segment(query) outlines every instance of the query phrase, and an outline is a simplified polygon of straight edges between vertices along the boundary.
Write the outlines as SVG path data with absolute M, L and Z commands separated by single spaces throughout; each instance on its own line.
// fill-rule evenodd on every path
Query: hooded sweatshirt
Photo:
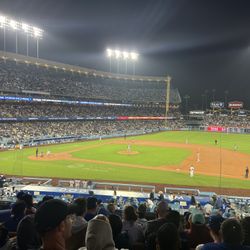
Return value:
M 88 250 L 114 250 L 115 248 L 115 244 L 113 240 L 111 227 L 109 223 L 109 222 L 104 221 L 99 219 L 93 219 L 88 222 L 88 224 L 85 241 L 86 241 L 86 246 Z

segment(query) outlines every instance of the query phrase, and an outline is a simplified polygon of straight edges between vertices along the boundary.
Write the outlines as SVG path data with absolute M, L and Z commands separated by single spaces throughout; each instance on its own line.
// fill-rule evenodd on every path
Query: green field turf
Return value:
M 108 141 L 115 141 L 116 139 L 109 140 L 84 142 L 40 147 L 40 151 L 45 151 L 49 150 L 53 153 L 57 153 L 79 149 L 71 153 L 72 157 L 82 159 L 88 159 L 111 162 L 108 164 L 101 164 L 81 162 L 68 160 L 46 161 L 33 161 L 28 159 L 28 156 L 35 156 L 35 148 L 29 148 L 21 150 L 7 151 L 0 153 L 0 173 L 13 175 L 34 176 L 69 178 L 90 179 L 150 183 L 158 183 L 182 185 L 197 186 L 226 187 L 235 188 L 243 188 L 250 189 L 250 181 L 237 179 L 223 178 L 200 175 L 196 175 L 191 179 L 187 173 L 169 172 L 160 170 L 133 168 L 115 165 L 115 163 L 121 163 L 134 164 L 148 166 L 177 165 L 185 159 L 190 154 L 189 150 L 148 146 L 132 146 L 132 150 L 141 153 L 137 155 L 121 155 L 116 152 L 126 149 L 126 145 L 115 144 L 105 145 Z M 214 146 L 214 140 L 217 139 L 222 148 L 233 149 L 235 143 L 238 147 L 238 151 L 248 154 L 250 154 L 250 135 L 225 134 L 217 133 L 193 132 L 163 132 L 156 134 L 127 138 L 127 140 L 134 139 L 138 140 L 153 141 L 174 142 L 185 143 L 187 139 L 189 144 L 197 144 Z M 97 145 L 93 148 L 81 149 L 78 148 L 92 146 Z

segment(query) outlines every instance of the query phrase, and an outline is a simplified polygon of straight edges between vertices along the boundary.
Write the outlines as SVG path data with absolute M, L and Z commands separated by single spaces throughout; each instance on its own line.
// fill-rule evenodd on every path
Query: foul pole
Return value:
M 165 82 L 166 80 L 166 107 L 165 112 L 166 122 L 166 127 L 168 122 L 167 119 L 167 118 L 169 110 L 170 96 L 170 89 L 171 77 L 169 76 L 167 76 Z

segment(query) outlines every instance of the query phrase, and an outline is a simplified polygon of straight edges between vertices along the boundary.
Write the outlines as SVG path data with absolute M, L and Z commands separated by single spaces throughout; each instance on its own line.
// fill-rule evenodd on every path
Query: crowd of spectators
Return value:
M 0 103 L 0 118 L 13 117 L 96 117 L 119 116 L 153 116 L 157 117 L 161 116 L 165 116 L 165 108 L 141 107 L 104 106 L 99 106 L 90 105 L 92 106 L 78 105 L 68 105 L 56 104 L 48 103 L 50 104 L 38 103 L 31 103 L 27 102 L 25 103 L 15 102 L 11 103 L 9 102 Z M 173 115 L 178 118 L 180 117 L 180 113 L 176 112 L 170 112 L 169 116 Z
M 70 203 L 45 195 L 42 200 L 37 203 L 33 203 L 33 198 L 30 194 L 19 192 L 16 201 L 9 209 L 0 211 L 0 249 L 34 249 L 74 250 L 81 249 L 94 250 L 105 249 L 109 250 L 120 249 L 173 250 L 207 250 L 211 249 L 228 250 L 245 250 L 250 249 L 250 217 L 240 217 L 236 214 L 232 204 L 223 201 L 218 197 L 212 197 L 210 202 L 202 206 L 191 196 L 191 204 L 188 210 L 183 214 L 169 206 L 167 201 L 161 196 L 153 200 L 148 199 L 145 203 L 134 203 L 129 200 L 123 206 L 119 206 L 119 200 L 112 198 L 107 204 L 90 195 L 87 199 L 80 197 L 73 199 Z
M 203 126 L 212 126 L 210 125 L 219 126 L 229 127 L 242 128 L 250 128 L 250 116 L 240 116 L 233 114 L 231 115 L 223 115 L 225 116 L 219 115 L 205 115 L 203 118 Z
M 155 131 L 158 131 L 166 127 L 166 121 L 144 121 L 136 120 L 118 121 L 96 120 L 94 121 L 78 121 L 56 122 L 16 122 L 0 123 L 0 134 L 2 137 L 2 141 L 7 140 L 21 143 L 38 139 L 48 138 L 53 139 L 53 138 L 74 137 L 85 137 L 98 136 L 98 138 L 107 135 L 111 135 L 118 134 L 123 135 L 137 132 L 143 133 Z M 168 122 L 168 127 L 175 129 L 182 127 L 182 122 L 178 120 L 172 120 Z
M 88 99 L 113 100 L 116 100 L 128 102 L 165 102 L 166 98 L 166 82 L 129 80 L 121 79 L 116 79 L 85 75 L 74 72 L 52 69 L 53 68 L 40 67 L 31 64 L 19 63 L 9 60 L 5 61 L 0 59 L 0 91 L 13 91 L 17 92 L 28 91 L 35 91 L 46 92 L 52 95 L 70 96 Z M 170 100 L 171 103 L 179 103 L 181 102 L 179 93 L 177 89 L 171 89 Z

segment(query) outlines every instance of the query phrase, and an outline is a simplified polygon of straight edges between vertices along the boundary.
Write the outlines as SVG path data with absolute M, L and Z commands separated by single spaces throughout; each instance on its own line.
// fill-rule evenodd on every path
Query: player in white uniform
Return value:
M 200 162 L 200 152 L 198 151 L 196 155 L 197 155 L 197 163 Z
M 190 177 L 193 177 L 194 175 L 194 171 L 195 169 L 193 165 L 191 165 L 189 171 Z
M 131 146 L 132 145 L 128 144 L 127 151 L 130 152 L 131 152 Z

